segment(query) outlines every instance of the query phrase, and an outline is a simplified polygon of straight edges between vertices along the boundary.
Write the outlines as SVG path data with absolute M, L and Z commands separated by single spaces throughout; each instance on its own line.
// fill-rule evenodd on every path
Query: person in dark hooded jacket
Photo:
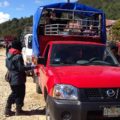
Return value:
M 9 82 L 11 90 L 12 91 L 7 100 L 7 103 L 5 109 L 5 114 L 6 116 L 10 116 L 12 114 L 11 107 L 13 106 L 11 105 L 15 103 L 16 105 L 16 113 L 14 114 L 18 115 L 23 114 L 24 110 L 23 112 L 22 108 L 24 104 L 25 90 L 26 75 L 25 72 L 26 70 L 30 70 L 32 68 L 30 67 L 25 67 L 24 65 L 23 58 L 21 53 L 22 47 L 22 45 L 20 41 L 14 41 L 12 42 L 12 46 L 9 50 L 7 54 L 6 61 L 6 66 L 9 71 L 10 76 L 10 80 Z

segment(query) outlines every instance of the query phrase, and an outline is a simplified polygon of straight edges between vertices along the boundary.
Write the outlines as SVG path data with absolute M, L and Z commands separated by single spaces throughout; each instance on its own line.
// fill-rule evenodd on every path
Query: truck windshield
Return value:
M 28 39 L 28 48 L 30 48 L 31 50 L 32 46 L 32 36 L 29 36 Z
M 55 44 L 54 46 L 53 44 L 52 52 L 50 60 L 50 64 L 53 65 L 59 65 L 57 66 L 62 65 L 104 65 L 109 66 L 113 65 L 111 66 L 117 65 L 117 61 L 115 59 L 112 55 L 110 51 L 103 45 L 87 45 L 83 44 L 85 45 L 77 44 L 68 44 L 70 45 L 66 44 Z

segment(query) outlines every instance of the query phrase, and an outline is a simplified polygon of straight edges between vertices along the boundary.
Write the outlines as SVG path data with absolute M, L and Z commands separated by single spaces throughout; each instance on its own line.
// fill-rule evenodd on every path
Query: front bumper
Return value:
M 120 106 L 120 102 L 86 102 L 74 101 L 62 100 L 58 100 L 53 98 L 49 96 L 48 97 L 48 106 L 50 110 L 50 113 L 52 117 L 52 120 L 120 120 L 120 116 L 118 119 L 118 117 L 112 118 L 114 117 L 104 117 L 103 115 L 103 111 L 104 107 L 108 107 L 115 106 L 119 107 Z

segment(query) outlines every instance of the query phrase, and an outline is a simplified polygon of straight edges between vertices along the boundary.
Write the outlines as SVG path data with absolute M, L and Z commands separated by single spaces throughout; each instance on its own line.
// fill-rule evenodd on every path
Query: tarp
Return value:
M 40 54 L 40 49 L 39 42 L 37 34 L 37 28 L 40 21 L 40 17 L 43 9 L 52 8 L 64 9 L 67 10 L 65 9 L 72 10 L 81 10 L 95 12 L 99 14 L 101 14 L 102 18 L 102 30 L 101 35 L 102 41 L 100 42 L 105 43 L 106 43 L 106 29 L 105 25 L 106 27 L 105 20 L 105 15 L 103 11 L 98 9 L 93 8 L 82 4 L 74 3 L 55 3 L 57 4 L 53 4 L 42 6 L 40 6 L 37 10 L 33 18 L 33 38 L 32 42 L 33 54 L 35 56 L 39 56 Z M 88 14 L 92 14 L 90 13 L 85 13 Z

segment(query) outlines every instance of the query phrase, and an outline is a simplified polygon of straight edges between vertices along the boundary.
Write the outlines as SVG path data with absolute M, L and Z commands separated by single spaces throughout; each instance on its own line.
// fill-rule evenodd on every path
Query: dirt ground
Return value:
M 23 110 L 25 110 L 27 114 L 28 115 L 21 116 L 17 116 L 5 117 L 4 114 L 4 110 L 7 98 L 11 91 L 8 83 L 4 80 L 4 76 L 6 72 L 5 63 L 5 49 L 0 49 L 0 120 L 24 120 L 28 119 L 31 120 L 43 120 L 47 119 L 45 117 L 45 103 L 42 95 L 36 93 L 35 83 L 33 83 L 33 79 L 30 77 L 27 78 L 26 89 L 25 104 L 23 108 Z M 15 111 L 15 106 L 14 104 L 12 110 Z

